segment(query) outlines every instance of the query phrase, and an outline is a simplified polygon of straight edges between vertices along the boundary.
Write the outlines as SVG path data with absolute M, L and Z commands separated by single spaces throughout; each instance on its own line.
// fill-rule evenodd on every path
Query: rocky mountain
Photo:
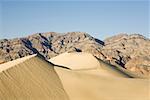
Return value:
M 53 32 L 50 32 L 46 33 L 38 33 L 31 35 L 27 37 L 11 39 L 4 39 L 0 40 L 0 63 L 3 63 L 9 61 L 29 55 L 35 54 L 36 53 L 42 56 L 47 59 L 51 59 L 50 58 L 60 54 L 67 51 L 70 52 L 87 52 L 91 53 L 98 58 L 101 59 L 106 62 L 117 66 L 120 66 L 127 69 L 141 74 L 148 75 L 150 74 L 150 40 L 138 34 L 126 35 L 128 34 L 121 34 L 108 38 L 103 41 L 102 41 L 91 36 L 86 33 L 82 32 L 70 32 L 65 34 L 61 34 Z
M 150 40 L 141 35 L 137 34 L 128 35 L 126 34 L 121 34 L 109 38 L 104 41 L 105 43 L 105 45 L 102 51 L 102 52 L 105 56 L 109 57 L 111 63 L 111 61 L 113 61 L 125 68 L 130 70 L 136 72 L 143 74 L 148 75 L 150 74 Z

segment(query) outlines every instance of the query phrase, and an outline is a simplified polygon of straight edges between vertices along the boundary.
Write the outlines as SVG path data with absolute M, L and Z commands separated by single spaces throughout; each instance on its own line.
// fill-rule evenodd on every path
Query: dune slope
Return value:
M 49 60 L 50 61 L 58 65 L 62 65 L 71 69 L 71 70 L 64 69 L 59 67 L 54 67 L 59 76 L 66 91 L 68 95 L 71 100 L 150 100 L 150 81 L 147 79 L 129 78 L 135 75 L 130 73 L 122 69 L 118 69 L 118 67 L 108 65 L 100 60 L 97 59 L 91 55 L 86 53 L 64 53 L 66 54 L 59 55 L 57 59 L 57 56 Z
M 3 100 L 150 100 L 150 80 L 146 79 L 129 78 L 129 76 L 125 75 L 123 71 L 117 70 L 111 66 L 109 66 L 100 62 L 93 56 L 89 54 L 85 53 L 66 53 L 62 55 L 62 59 L 60 55 L 58 60 L 53 60 L 57 65 L 48 62 L 36 55 L 29 56 L 0 65 L 0 99 Z M 88 59 L 88 63 L 86 63 L 86 59 Z M 67 70 L 65 67 L 71 68 Z
M 99 75 L 97 74 L 103 75 L 121 77 L 132 77 L 126 73 L 125 73 L 122 71 L 121 71 L 114 67 L 107 64 L 103 63 L 103 61 L 101 61 L 95 58 L 92 54 L 80 52 L 81 53 L 66 53 L 68 52 L 61 54 L 60 55 L 50 59 L 49 61 L 57 65 L 64 66 L 70 68 L 71 70 L 78 71 L 87 72 L 92 74 L 96 74 Z
M 75 53 L 77 52 L 71 53 L 66 53 L 68 52 L 64 53 L 63 53 L 57 56 L 50 59 L 49 61 L 57 65 L 64 66 L 65 66 L 73 70 L 82 69 L 90 69 L 97 68 L 98 65 L 99 67 L 99 62 L 94 58 L 95 57 L 91 55 L 93 54 L 85 53 Z
M 9 62 L 5 64 L 0 65 L 0 99 L 3 100 L 61 100 L 68 100 L 68 97 L 65 91 L 64 90 L 60 80 L 57 74 L 54 69 L 53 65 L 47 62 L 35 55 L 31 56 L 29 56 L 15 61 Z
M 57 67 L 55 67 L 55 69 L 59 76 L 68 95 L 71 100 L 150 100 L 150 81 L 147 79 L 140 79 L 128 78 L 124 78 L 109 76 L 97 75 L 89 73 L 88 72 L 84 73 L 81 71 L 68 70 Z

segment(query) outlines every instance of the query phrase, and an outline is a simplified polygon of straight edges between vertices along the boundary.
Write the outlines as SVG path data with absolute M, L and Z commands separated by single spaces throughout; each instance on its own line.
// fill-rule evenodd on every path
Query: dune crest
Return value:
M 0 65 L 0 98 L 3 100 L 45 100 L 61 100 L 68 100 L 68 97 L 65 91 L 64 90 L 60 80 L 57 74 L 54 69 L 53 65 L 45 61 L 41 58 L 40 58 L 36 55 L 32 55 L 15 61 L 9 62 L 5 64 Z
M 67 53 L 63 53 L 57 56 L 50 59 L 49 61 L 57 65 L 64 66 L 65 66 L 73 70 L 84 69 L 90 69 L 97 68 L 99 65 L 99 63 L 92 54 L 88 53 L 76 52 L 71 53 L 65 52 Z
M 62 63 L 57 62 L 55 57 L 55 65 L 43 59 L 37 55 L 30 56 L 0 65 L 0 99 L 5 100 L 62 100 L 132 100 L 150 100 L 150 80 L 146 79 L 129 78 L 128 76 L 124 75 L 122 71 L 119 71 L 114 68 L 103 63 L 90 54 L 84 53 L 67 53 L 60 55 L 58 61 L 62 59 Z M 90 61 L 87 66 L 86 59 Z M 76 60 L 76 57 L 81 59 Z M 93 63 L 94 66 L 89 66 Z M 67 59 L 70 57 L 72 59 Z
M 131 77 L 137 77 L 137 76 L 117 67 L 109 65 L 91 55 L 92 54 L 84 53 L 65 53 L 48 60 L 53 63 L 70 68 L 71 70 L 64 69 L 60 67 L 54 67 L 61 80 L 64 87 L 68 95 L 71 100 L 132 100 L 149 100 L 150 98 L 150 91 L 149 93 L 150 88 L 149 86 L 150 84 L 148 79 L 144 79 L 130 78 Z
M 61 54 L 58 56 L 51 58 L 49 61 L 55 64 L 60 66 L 64 66 L 71 69 L 72 70 L 77 71 L 81 71 L 85 73 L 88 73 L 107 76 L 126 77 L 127 78 L 132 77 L 126 73 L 123 72 L 114 67 L 104 63 L 104 62 L 99 60 L 91 54 L 89 53 L 80 52 L 68 53 L 67 52 L 62 54 Z

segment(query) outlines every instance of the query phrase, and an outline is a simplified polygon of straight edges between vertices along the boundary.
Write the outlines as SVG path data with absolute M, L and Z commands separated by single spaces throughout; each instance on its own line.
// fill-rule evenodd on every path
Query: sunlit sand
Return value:
M 14 100 L 19 99 L 28 100 L 26 99 L 35 100 L 150 100 L 150 83 L 149 79 L 130 78 L 134 76 L 121 69 L 121 71 L 114 67 L 104 63 L 100 61 L 90 54 L 86 53 L 64 53 L 49 60 L 49 62 L 41 58 L 37 55 L 32 55 L 6 63 L 0 65 L 0 98 L 3 100 Z

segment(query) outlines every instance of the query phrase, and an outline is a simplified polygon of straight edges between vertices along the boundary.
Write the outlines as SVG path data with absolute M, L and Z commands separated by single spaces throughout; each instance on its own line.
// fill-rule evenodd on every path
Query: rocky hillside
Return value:
M 131 35 L 123 34 L 117 35 L 106 39 L 106 40 L 102 41 L 95 38 L 94 38 L 86 33 L 80 32 L 72 32 L 64 34 L 61 34 L 53 32 L 49 32 L 47 33 L 38 33 L 22 38 L 10 39 L 6 39 L 0 40 L 0 63 L 3 63 L 9 61 L 29 55 L 37 53 L 44 57 L 44 58 L 48 59 L 66 51 L 71 52 L 89 52 L 93 54 L 94 56 L 114 65 L 118 65 L 132 71 L 146 75 L 150 74 L 150 40 L 140 35 L 136 34 Z
M 150 40 L 141 35 L 137 34 L 128 35 L 126 34 L 119 34 L 121 35 L 114 36 L 109 38 L 104 41 L 105 43 L 105 45 L 102 51 L 103 54 L 108 57 L 109 61 L 112 62 L 114 61 L 115 62 L 119 65 L 120 65 L 125 68 L 130 70 L 133 71 L 147 75 L 149 75 L 150 73 Z

